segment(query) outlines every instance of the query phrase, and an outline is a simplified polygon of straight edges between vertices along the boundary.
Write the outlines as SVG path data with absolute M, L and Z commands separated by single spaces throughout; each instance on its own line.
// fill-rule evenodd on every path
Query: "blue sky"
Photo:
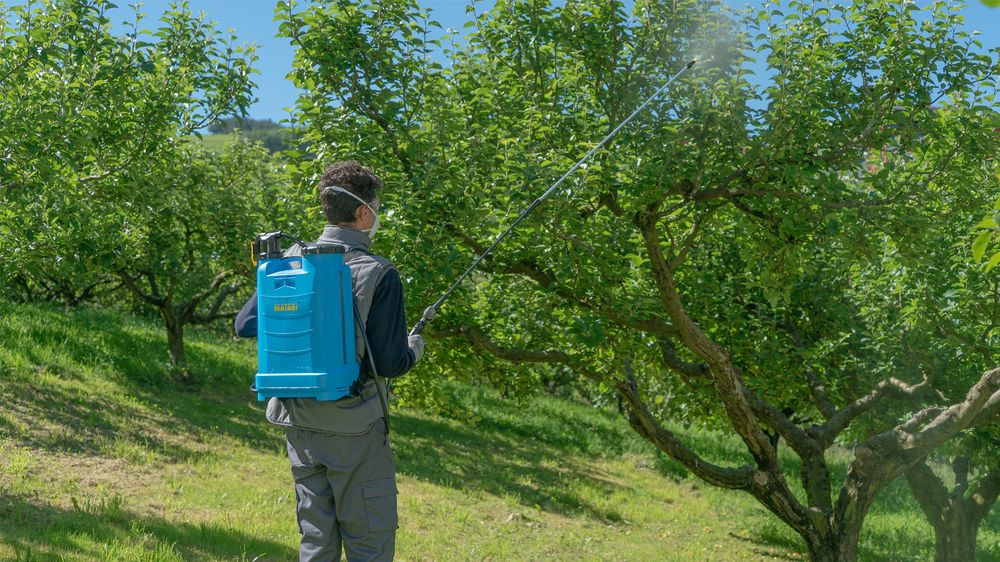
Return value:
M 293 49 L 285 39 L 276 37 L 278 23 L 273 21 L 275 0 L 190 0 L 190 6 L 194 12 L 203 11 L 208 19 L 214 21 L 219 29 L 233 29 L 241 42 L 257 42 L 260 59 L 257 64 L 260 74 L 254 79 L 258 85 L 256 93 L 258 100 L 250 109 L 249 116 L 255 118 L 269 118 L 277 121 L 287 117 L 298 93 L 285 76 L 291 69 Z M 971 0 L 963 10 L 967 30 L 980 32 L 985 49 L 1000 46 L 1000 8 L 989 9 L 977 0 Z M 445 28 L 452 27 L 461 30 L 466 18 L 466 0 L 420 0 L 420 5 L 431 9 L 434 17 Z M 169 7 L 170 0 L 144 0 L 141 10 L 148 15 L 145 21 L 146 27 L 154 27 L 159 15 Z M 130 8 L 124 8 L 127 2 L 121 2 L 122 9 L 114 21 L 119 23 L 131 15 Z M 731 7 L 741 7 L 746 3 L 742 0 L 726 0 Z M 761 5 L 760 0 L 752 0 L 749 5 Z M 919 0 L 918 5 L 929 4 L 928 0 Z M 487 0 L 482 4 L 492 4 Z

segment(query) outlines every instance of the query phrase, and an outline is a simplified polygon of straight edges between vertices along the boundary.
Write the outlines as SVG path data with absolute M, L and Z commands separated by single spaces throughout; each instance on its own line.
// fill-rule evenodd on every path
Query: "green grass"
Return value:
M 295 560 L 298 535 L 294 515 L 294 499 L 281 431 L 264 422 L 261 407 L 246 390 L 255 368 L 254 342 L 234 341 L 210 330 L 190 330 L 187 341 L 190 362 L 201 384 L 181 393 L 166 384 L 165 346 L 161 327 L 153 322 L 112 311 L 0 304 L 0 522 L 0 560 Z M 450 398 L 471 424 L 407 409 L 394 411 L 392 439 L 399 473 L 401 527 L 397 539 L 398 560 L 737 560 L 804 559 L 800 540 L 747 495 L 705 486 L 635 435 L 618 415 L 546 396 L 514 402 L 479 387 L 453 386 Z M 932 532 L 899 482 L 883 494 L 867 522 L 862 547 L 866 560 L 923 560 L 933 555 Z M 740 444 L 714 433 L 679 429 L 708 458 L 723 459 Z M 980 536 L 982 559 L 998 559 L 1000 527 L 995 516 L 985 523 Z M 794 471 L 796 459 L 784 454 L 783 461 Z M 844 453 L 837 468 L 842 476 Z
M 211 151 L 220 152 L 225 144 L 229 142 L 233 139 L 233 134 L 229 133 L 223 134 L 203 134 L 201 141 L 206 148 Z

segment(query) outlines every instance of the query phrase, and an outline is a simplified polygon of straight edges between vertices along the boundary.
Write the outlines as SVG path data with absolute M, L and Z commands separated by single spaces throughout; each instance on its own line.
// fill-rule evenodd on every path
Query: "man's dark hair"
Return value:
M 355 211 L 361 204 L 355 199 L 344 193 L 326 188 L 336 186 L 344 188 L 369 203 L 375 199 L 376 193 L 383 185 L 381 180 L 370 170 L 357 161 L 348 160 L 334 163 L 328 166 L 324 171 L 318 183 L 318 192 L 328 224 L 348 223 L 355 221 Z

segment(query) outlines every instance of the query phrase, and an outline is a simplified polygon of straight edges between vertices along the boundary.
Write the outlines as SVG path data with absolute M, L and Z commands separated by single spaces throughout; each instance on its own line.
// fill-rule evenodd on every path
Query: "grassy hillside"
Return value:
M 224 145 L 233 139 L 233 133 L 226 133 L 224 134 L 204 134 L 201 139 L 202 142 L 207 149 L 218 152 L 221 151 Z
M 255 367 L 253 342 L 229 340 L 211 331 L 193 331 L 188 338 L 190 360 L 202 381 L 201 388 L 179 392 L 165 385 L 164 338 L 157 323 L 109 311 L 0 304 L 0 522 L 0 560 L 294 560 L 298 534 L 294 517 L 294 500 L 281 432 L 264 421 L 261 407 L 246 390 Z M 695 481 L 633 434 L 618 416 L 549 397 L 510 402 L 482 388 L 452 387 L 455 405 L 473 414 L 474 425 L 406 409 L 395 411 L 393 442 L 400 477 L 398 560 L 755 560 L 804 558 L 799 540 L 746 495 L 714 489 Z M 932 555 L 932 535 L 902 485 L 889 489 L 868 520 L 863 547 L 865 559 L 926 559 Z M 739 445 L 710 433 L 687 431 L 686 436 L 709 456 L 718 457 Z M 981 535 L 983 559 L 997 559 L 1000 530 L 995 516 Z

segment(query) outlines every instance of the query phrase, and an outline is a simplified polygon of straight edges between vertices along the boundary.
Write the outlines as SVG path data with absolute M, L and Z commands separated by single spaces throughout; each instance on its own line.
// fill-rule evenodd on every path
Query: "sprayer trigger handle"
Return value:
M 408 335 L 419 335 L 430 321 L 434 320 L 437 310 L 433 305 L 426 308 L 423 313 L 423 317 L 418 322 Z

